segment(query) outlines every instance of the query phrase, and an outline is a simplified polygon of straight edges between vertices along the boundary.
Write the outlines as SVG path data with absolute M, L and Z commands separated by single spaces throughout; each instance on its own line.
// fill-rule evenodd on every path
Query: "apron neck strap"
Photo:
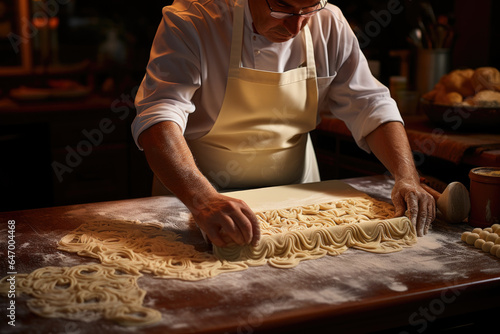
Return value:
M 235 1 L 235 7 L 233 17 L 233 24 L 232 39 L 230 59 L 230 70 L 239 69 L 240 65 L 243 39 L 244 17 L 244 11 L 245 5 L 241 3 L 243 1 Z

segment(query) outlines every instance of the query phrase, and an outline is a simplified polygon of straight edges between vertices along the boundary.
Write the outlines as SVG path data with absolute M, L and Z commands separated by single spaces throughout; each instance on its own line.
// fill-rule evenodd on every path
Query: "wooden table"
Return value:
M 132 331 L 136 333 L 253 333 L 370 332 L 387 329 L 417 333 L 471 323 L 477 326 L 491 321 L 489 317 L 497 313 L 500 294 L 500 260 L 460 241 L 461 232 L 473 229 L 465 224 L 451 226 L 437 221 L 427 236 L 420 238 L 415 246 L 396 253 L 376 254 L 350 249 L 341 255 L 306 261 L 291 269 L 279 269 L 267 266 L 249 268 L 245 271 L 223 274 L 211 279 L 195 282 L 155 279 L 148 275 L 139 278 L 139 286 L 147 291 L 145 305 L 161 311 L 163 319 L 159 323 Z M 198 229 L 186 223 L 189 217 L 187 209 L 175 198 L 152 197 L 137 199 L 0 213 L 1 251 L 6 254 L 7 221 L 15 220 L 16 261 L 15 270 L 19 273 L 26 273 L 43 266 L 71 266 L 83 263 L 90 263 L 95 260 L 56 250 L 56 242 L 69 231 L 90 220 L 102 220 L 119 218 L 146 221 L 158 220 L 165 223 L 166 227 L 180 234 L 183 241 L 194 245 L 199 249 L 208 249 Z M 100 321 L 87 323 L 57 319 L 45 319 L 29 313 L 25 303 L 28 297 L 17 297 L 16 302 L 16 328 L 7 325 L 6 310 L 9 299 L 0 297 L 0 333 L 130 333 L 130 330 L 106 321 Z M 387 176 L 344 180 L 349 184 L 362 191 L 380 198 L 388 199 L 393 183 Z M 6 256 L 1 256 L 0 275 L 8 273 Z

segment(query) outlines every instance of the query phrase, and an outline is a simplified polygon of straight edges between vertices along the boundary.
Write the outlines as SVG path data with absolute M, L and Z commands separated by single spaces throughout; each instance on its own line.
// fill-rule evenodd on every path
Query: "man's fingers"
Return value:
M 234 214 L 233 216 L 224 216 L 224 224 L 221 224 L 221 230 L 234 242 L 239 245 L 242 245 L 246 243 L 246 238 L 247 238 L 244 234 L 246 222 L 242 222 L 243 216 L 238 214 Z
M 224 229 L 221 229 L 219 232 L 219 234 L 222 240 L 224 241 L 225 245 L 226 245 L 230 244 L 234 242 L 232 238 L 229 236 L 227 234 Z
M 421 220 L 419 220 L 419 203 L 417 195 L 413 192 L 410 192 L 406 193 L 405 198 L 407 209 L 408 215 L 409 213 L 409 218 L 413 225 L 415 226 L 417 233 L 418 236 L 423 236 L 424 228 L 421 223 Z
M 426 188 L 419 183 L 415 183 L 414 180 L 406 181 L 402 180 L 396 182 L 392 194 L 393 201 L 396 211 L 396 216 L 407 215 L 412 223 L 415 227 L 418 236 L 420 237 L 426 234 L 435 218 L 436 212 L 436 206 L 433 194 L 425 190 Z
M 238 212 L 237 219 L 237 225 L 244 240 L 244 244 L 250 244 L 254 237 L 254 230 L 253 226 L 257 220 L 254 213 L 250 209 L 242 208 L 240 212 Z
M 260 227 L 257 221 L 257 224 L 252 224 L 253 233 L 253 237 L 251 241 L 251 245 L 253 246 L 257 246 L 259 242 L 261 234 L 260 233 Z
M 419 213 L 420 211 L 419 223 L 423 228 L 423 234 L 427 234 L 430 227 L 435 218 L 436 213 L 435 206 L 435 200 L 433 195 L 429 193 L 422 193 L 419 202 Z
M 430 194 L 420 194 L 420 196 L 413 192 L 408 192 L 405 197 L 406 203 L 408 210 L 411 222 L 415 225 L 417 231 L 417 235 L 420 236 L 427 234 L 431 224 L 434 220 L 435 216 L 435 204 L 434 200 Z
M 246 216 L 247 217 L 250 224 L 251 232 L 251 237 L 249 241 L 249 242 L 252 246 L 256 246 L 257 245 L 259 240 L 260 240 L 260 224 L 255 214 L 252 210 L 248 209 L 248 210 L 244 209 L 243 212 Z
M 210 227 L 212 228 L 205 228 L 205 232 L 207 236 L 214 245 L 219 247 L 223 247 L 227 245 L 227 241 L 222 238 L 221 231 L 220 229 L 216 229 L 215 227 Z
M 227 244 L 234 242 L 236 243 L 241 242 L 243 238 L 238 228 L 235 227 L 230 217 L 224 216 L 217 216 L 214 220 L 210 221 L 200 221 L 198 224 L 200 228 L 204 231 L 206 235 L 215 246 L 222 247 L 227 246 Z
M 404 215 L 406 210 L 406 204 L 404 199 L 398 194 L 395 196 L 393 196 L 392 201 L 395 208 L 395 212 L 394 216 L 396 217 L 400 217 Z
M 434 200 L 428 200 L 427 207 L 427 219 L 425 223 L 425 228 L 424 232 L 426 235 L 431 225 L 435 218 L 436 213 L 435 202 Z
M 225 247 L 229 244 L 234 243 L 241 245 L 248 244 L 255 241 L 255 237 L 259 237 L 258 222 L 256 216 L 250 208 L 241 200 L 218 194 L 215 197 L 205 201 L 202 207 L 193 212 L 193 216 L 198 225 L 215 246 Z
M 406 204 L 407 210 L 410 216 L 410 220 L 415 224 L 417 223 L 418 213 L 419 209 L 418 204 L 418 199 L 415 193 L 411 192 L 408 192 L 405 197 Z
M 251 209 L 243 209 L 240 211 L 233 213 L 230 220 L 226 220 L 221 229 L 222 233 L 228 237 L 222 239 L 226 241 L 226 245 L 232 242 L 240 245 L 249 244 L 256 245 L 260 237 L 260 226 L 257 218 Z M 229 219 L 229 216 L 225 217 Z
M 417 228 L 420 233 L 420 237 L 426 234 L 428 230 L 429 226 L 427 224 L 428 217 L 427 210 L 427 205 L 426 205 L 420 201 L 419 204 L 418 214 L 417 221 Z

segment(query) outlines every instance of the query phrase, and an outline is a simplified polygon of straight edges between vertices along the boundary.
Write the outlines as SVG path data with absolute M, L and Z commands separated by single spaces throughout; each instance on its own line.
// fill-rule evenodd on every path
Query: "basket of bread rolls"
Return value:
M 500 71 L 492 67 L 482 67 L 475 69 L 457 69 L 441 77 L 439 81 L 435 86 L 433 90 L 422 95 L 421 105 L 424 112 L 432 122 L 452 130 L 465 131 L 500 132 Z

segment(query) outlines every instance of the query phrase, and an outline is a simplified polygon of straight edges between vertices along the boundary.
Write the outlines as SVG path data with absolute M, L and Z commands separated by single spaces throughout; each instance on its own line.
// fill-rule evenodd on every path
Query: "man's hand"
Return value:
M 260 235 L 259 223 L 256 216 L 244 201 L 219 194 L 207 198 L 197 199 L 195 197 L 194 205 L 190 208 L 194 219 L 199 227 L 203 230 L 214 245 L 221 247 L 227 246 L 228 244 L 235 243 L 239 245 L 252 244 L 254 247 L 258 242 Z
M 427 233 L 431 223 L 434 221 L 436 214 L 436 206 L 435 199 L 425 190 L 421 186 L 419 181 L 404 179 L 396 180 L 392 193 L 392 200 L 396 211 L 395 216 L 399 217 L 407 214 L 412 222 L 416 227 L 418 237 Z
M 194 159 L 178 125 L 167 121 L 158 123 L 147 129 L 140 135 L 139 142 L 144 149 L 148 162 L 156 176 L 160 179 L 163 184 L 183 202 L 193 215 L 194 220 L 216 246 L 223 247 L 230 243 L 245 244 L 249 243 L 256 245 L 260 237 L 259 223 L 254 213 L 243 201 L 225 196 L 218 193 L 196 166 Z
M 365 138 L 373 152 L 392 174 L 396 182 L 392 192 L 392 198 L 396 211 L 396 216 L 401 216 L 408 212 L 409 218 L 416 227 L 418 237 L 426 234 L 436 214 L 436 206 L 434 198 L 420 186 L 420 179 L 416 170 L 411 149 L 403 125 L 398 122 L 389 122 L 383 124 L 378 127 Z

